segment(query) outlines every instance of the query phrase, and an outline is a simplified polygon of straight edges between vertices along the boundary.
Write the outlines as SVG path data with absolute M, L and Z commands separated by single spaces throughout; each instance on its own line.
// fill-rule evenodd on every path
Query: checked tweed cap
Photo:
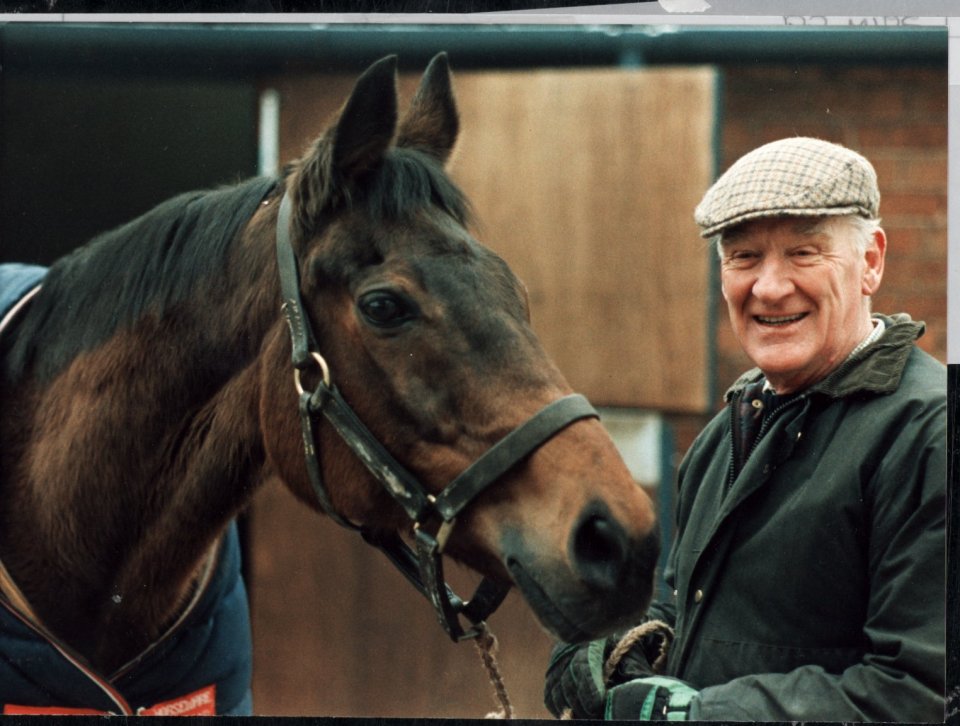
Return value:
M 842 146 L 815 138 L 797 137 L 768 143 L 746 154 L 733 164 L 709 189 L 695 211 L 694 216 L 703 237 L 713 236 L 732 226 L 754 218 L 785 215 L 814 216 L 856 214 L 872 219 L 878 217 L 880 198 L 875 171 L 869 161 L 859 154 Z

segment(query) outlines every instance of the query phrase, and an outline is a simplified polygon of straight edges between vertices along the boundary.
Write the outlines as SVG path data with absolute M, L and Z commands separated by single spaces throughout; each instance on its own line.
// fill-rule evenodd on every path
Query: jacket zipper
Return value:
M 769 428 L 773 419 L 784 409 L 799 401 L 805 400 L 808 396 L 807 392 L 802 393 L 780 404 L 764 415 L 759 431 L 748 449 L 744 452 L 744 444 L 741 439 L 738 415 L 739 408 L 744 395 L 745 388 L 736 393 L 730 404 L 731 430 L 731 444 L 732 454 L 724 496 L 729 492 L 739 472 L 737 468 L 738 459 L 742 456 L 744 465 L 756 446 L 763 437 Z

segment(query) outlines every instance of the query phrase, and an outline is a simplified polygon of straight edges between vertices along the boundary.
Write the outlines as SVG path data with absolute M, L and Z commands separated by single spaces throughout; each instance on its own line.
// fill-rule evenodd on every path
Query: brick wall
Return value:
M 738 65 L 722 67 L 720 162 L 721 172 L 746 152 L 766 142 L 793 135 L 814 136 L 846 145 L 868 157 L 877 171 L 881 193 L 881 218 L 888 237 L 886 268 L 881 288 L 872 305 L 877 312 L 906 312 L 927 323 L 927 331 L 918 344 L 945 363 L 946 357 L 947 143 L 947 71 L 945 67 L 807 66 Z M 717 358 L 716 375 L 717 408 L 725 388 L 750 364 L 740 350 L 729 325 L 725 306 L 717 289 L 715 310 Z M 679 457 L 685 451 L 709 416 L 672 417 Z

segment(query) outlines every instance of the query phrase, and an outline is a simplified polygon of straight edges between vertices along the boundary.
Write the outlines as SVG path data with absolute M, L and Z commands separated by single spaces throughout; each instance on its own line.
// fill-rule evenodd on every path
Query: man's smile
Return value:
M 777 316 L 761 315 L 753 315 L 754 320 L 763 325 L 783 326 L 800 320 L 806 317 L 809 313 L 797 313 L 799 314 Z

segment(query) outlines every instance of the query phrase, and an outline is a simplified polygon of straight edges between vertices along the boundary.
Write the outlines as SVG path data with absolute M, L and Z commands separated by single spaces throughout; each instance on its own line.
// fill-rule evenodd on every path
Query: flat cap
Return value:
M 732 226 L 754 218 L 786 215 L 797 216 L 814 216 L 856 214 L 872 219 L 878 217 L 880 198 L 875 170 L 867 159 L 848 148 L 815 138 L 795 137 L 768 143 L 746 154 L 733 164 L 711 187 L 695 210 L 694 217 L 703 237 L 710 237 Z

